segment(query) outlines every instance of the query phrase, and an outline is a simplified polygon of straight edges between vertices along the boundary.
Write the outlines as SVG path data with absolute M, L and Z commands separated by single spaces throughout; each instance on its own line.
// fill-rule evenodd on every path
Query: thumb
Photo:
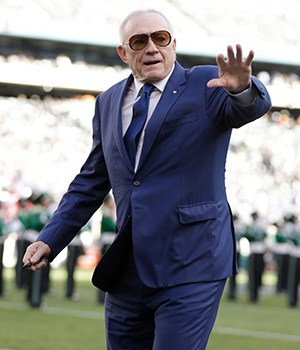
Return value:
M 210 88 L 223 87 L 223 84 L 221 80 L 217 78 L 216 78 L 209 80 L 207 83 L 207 87 Z

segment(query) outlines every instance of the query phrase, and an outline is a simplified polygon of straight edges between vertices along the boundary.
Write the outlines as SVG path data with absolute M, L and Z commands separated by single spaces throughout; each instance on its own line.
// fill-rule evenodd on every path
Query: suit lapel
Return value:
M 133 79 L 132 74 L 124 82 L 119 89 L 115 90 L 113 97 L 112 95 L 112 100 L 115 103 L 111 106 L 112 110 L 111 116 L 115 116 L 113 124 L 113 133 L 117 147 L 124 161 L 132 171 L 132 165 L 127 152 L 125 146 L 123 139 L 122 120 L 122 107 L 123 103 L 127 90 L 131 83 Z
M 185 86 L 186 79 L 185 74 L 185 70 L 176 62 L 175 68 L 173 73 L 170 78 L 163 92 L 159 102 L 156 107 L 151 117 L 145 130 L 144 142 L 138 168 L 140 167 L 147 156 L 164 121 L 170 109 L 178 99 L 184 90 Z

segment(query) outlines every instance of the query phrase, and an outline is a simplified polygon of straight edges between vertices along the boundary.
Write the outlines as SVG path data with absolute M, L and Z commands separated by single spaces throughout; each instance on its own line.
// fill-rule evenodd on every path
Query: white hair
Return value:
M 138 16 L 144 14 L 152 13 L 157 14 L 163 18 L 166 22 L 172 35 L 174 34 L 174 31 L 173 26 L 167 17 L 162 13 L 157 10 L 153 9 L 143 9 L 139 10 L 136 10 L 130 13 L 121 23 L 119 30 L 119 35 L 122 43 L 124 38 L 123 37 L 125 28 L 127 24 L 133 17 Z

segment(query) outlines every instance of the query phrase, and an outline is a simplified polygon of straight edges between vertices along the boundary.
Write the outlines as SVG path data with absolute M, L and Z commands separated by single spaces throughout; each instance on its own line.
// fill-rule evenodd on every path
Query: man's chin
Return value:
M 156 82 L 161 80 L 165 77 L 161 71 L 155 70 L 150 71 L 152 72 L 147 72 L 144 76 L 144 81 L 149 82 Z

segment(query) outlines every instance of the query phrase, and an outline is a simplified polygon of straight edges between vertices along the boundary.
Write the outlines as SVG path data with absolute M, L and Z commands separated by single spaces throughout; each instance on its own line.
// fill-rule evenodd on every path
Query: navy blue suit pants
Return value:
M 226 280 L 207 282 L 183 284 L 166 288 L 150 288 L 144 285 L 138 276 L 131 251 L 125 265 L 124 270 L 114 288 L 106 295 L 105 306 L 106 338 L 108 350 L 205 350 L 206 346 L 215 321 L 220 301 L 224 288 Z

